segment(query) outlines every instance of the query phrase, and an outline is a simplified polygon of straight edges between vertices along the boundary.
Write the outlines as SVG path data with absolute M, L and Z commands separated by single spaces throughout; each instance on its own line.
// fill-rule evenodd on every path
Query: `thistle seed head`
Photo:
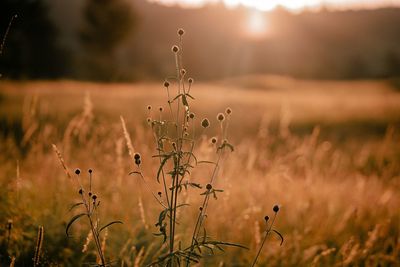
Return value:
M 225 120 L 225 115 L 223 113 L 219 113 L 217 116 L 217 120 L 221 122 Z
M 208 128 L 210 125 L 210 121 L 206 118 L 204 118 L 201 122 L 201 126 L 204 128 Z
M 180 30 L 179 28 L 177 32 L 179 36 L 181 36 L 185 34 L 185 32 L 181 27 Z
M 175 44 L 172 48 L 172 52 L 177 53 L 179 52 L 179 47 L 176 45 Z
M 276 214 L 279 210 L 280 209 L 278 205 L 274 205 L 273 210 Z

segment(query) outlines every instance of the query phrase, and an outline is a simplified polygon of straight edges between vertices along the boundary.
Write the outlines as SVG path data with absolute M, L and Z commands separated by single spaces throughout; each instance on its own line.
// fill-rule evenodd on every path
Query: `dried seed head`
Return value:
M 97 195 L 95 194 L 93 194 L 92 198 L 95 202 L 97 198 Z
M 211 139 L 211 143 L 214 144 L 218 143 L 217 142 L 217 138 L 216 137 L 212 137 Z
M 160 113 L 161 112 L 163 111 L 163 107 L 160 106 L 159 109 Z
M 152 120 L 149 116 L 147 119 L 148 124 L 149 122 L 150 124 Z
M 195 114 L 194 113 L 190 113 L 189 116 L 190 119 L 194 119 L 195 118 Z
M 217 120 L 221 122 L 225 119 L 225 115 L 223 113 L 219 113 L 217 116 Z
M 177 32 L 178 34 L 180 36 L 184 35 L 185 31 L 181 28 L 180 29 L 179 28 Z
M 269 219 L 269 216 L 267 214 L 264 218 L 267 223 Z
M 180 72 L 183 77 L 186 73 L 186 70 L 185 69 L 181 69 L 181 71 Z
M 164 87 L 168 88 L 170 84 L 168 81 L 164 81 Z
M 135 153 L 134 156 L 135 161 L 136 160 L 141 158 L 141 155 L 139 153 Z
M 88 195 L 90 198 L 92 196 L 92 192 L 89 192 Z
M 162 195 L 162 192 L 160 190 L 158 193 L 159 197 L 163 196 Z
M 201 126 L 204 128 L 208 128 L 210 125 L 210 121 L 206 118 L 204 118 L 201 122 Z
M 90 169 L 87 171 L 91 174 L 93 171 L 94 170 Z
M 212 185 L 211 184 L 207 184 L 206 187 L 207 190 L 211 190 L 212 189 Z
M 193 78 L 189 78 L 188 81 L 191 85 L 194 81 L 194 79 Z
M 13 220 L 11 219 L 9 219 L 7 223 L 7 229 L 10 231 L 12 229 L 13 225 Z
M 174 142 L 172 142 L 172 146 L 174 149 L 175 151 L 177 148 L 176 143 Z
M 276 214 L 279 210 L 280 209 L 278 205 L 274 205 L 273 210 Z
M 149 104 L 147 107 L 148 110 L 151 110 L 152 108 L 151 104 L 150 106 Z
M 80 169 L 76 169 L 75 172 L 75 174 L 79 175 L 81 173 Z
M 199 210 L 202 211 L 203 209 L 203 207 L 199 207 Z
M 84 191 L 83 191 L 82 187 L 81 190 L 80 188 L 78 192 L 81 196 L 82 195 Z
M 179 52 L 179 47 L 176 45 L 175 44 L 172 48 L 172 52 L 177 53 Z
M 229 115 L 232 113 L 232 109 L 228 107 L 229 108 L 226 108 L 225 112 L 228 116 Z

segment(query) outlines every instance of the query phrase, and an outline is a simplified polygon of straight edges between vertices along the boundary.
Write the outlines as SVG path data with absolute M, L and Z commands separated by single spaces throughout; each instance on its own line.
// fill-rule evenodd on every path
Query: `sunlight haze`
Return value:
M 400 0 L 219 0 L 150 0 L 150 2 L 159 2 L 168 5 L 179 4 L 185 7 L 198 7 L 205 4 L 223 2 L 229 7 L 234 7 L 241 5 L 252 8 L 255 8 L 264 11 L 269 11 L 279 6 L 282 6 L 291 10 L 300 10 L 306 8 L 317 8 L 325 6 L 327 7 L 340 9 L 351 8 L 375 8 L 391 6 L 400 6 Z

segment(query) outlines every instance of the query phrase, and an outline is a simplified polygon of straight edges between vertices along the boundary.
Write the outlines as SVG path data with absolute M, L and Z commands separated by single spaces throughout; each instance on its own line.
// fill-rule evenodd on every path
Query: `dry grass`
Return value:
M 282 205 L 277 226 L 286 238 L 283 246 L 279 247 L 279 239 L 270 238 L 258 260 L 261 266 L 395 266 L 400 260 L 399 208 L 400 204 L 400 144 L 399 140 L 400 94 L 393 91 L 383 82 L 318 82 L 258 77 L 256 85 L 246 86 L 247 79 L 210 84 L 196 84 L 192 94 L 197 98 L 193 110 L 211 118 L 212 127 L 199 141 L 196 152 L 201 160 L 215 160 L 216 155 L 208 141 L 218 129 L 215 115 L 229 105 L 233 110 L 229 137 L 235 145 L 235 151 L 223 160 L 222 168 L 214 186 L 226 189 L 217 201 L 211 201 L 206 226 L 210 235 L 248 246 L 251 252 L 233 248 L 214 257 L 205 257 L 199 266 L 249 266 L 261 241 L 265 215 L 272 214 L 271 207 L 276 203 Z M 46 228 L 46 236 L 42 245 L 41 265 L 46 266 L 57 263 L 63 266 L 74 266 L 96 260 L 93 243 L 88 242 L 82 252 L 89 230 L 84 224 L 73 225 L 74 238 L 65 237 L 65 224 L 72 215 L 68 211 L 69 205 L 79 198 L 76 188 L 66 176 L 51 146 L 54 142 L 63 156 L 68 173 L 73 173 L 73 168 L 94 169 L 95 189 L 104 200 L 101 211 L 105 221 L 117 218 L 125 222 L 123 226 L 109 229 L 106 250 L 108 260 L 117 260 L 119 266 L 147 266 L 164 249 L 160 240 L 152 236 L 159 209 L 139 178 L 127 175 L 133 169 L 129 154 L 124 145 L 124 133 L 120 124 L 120 114 L 124 117 L 135 151 L 141 152 L 143 173 L 156 173 L 158 162 L 150 157 L 156 153 L 151 133 L 146 122 L 146 104 L 157 106 L 165 103 L 165 89 L 160 85 L 148 84 L 104 85 L 64 81 L 58 82 L 1 83 L 0 114 L 2 135 L 0 141 L 0 219 L 3 226 L 11 219 L 13 223 L 9 243 L 6 228 L 0 230 L 0 265 L 9 265 L 15 256 L 15 266 L 32 265 L 38 224 Z M 201 198 L 192 192 L 184 199 L 192 205 L 177 216 L 180 224 L 178 236 L 190 236 Z M 205 184 L 212 170 L 206 166 L 201 166 L 190 176 L 193 181 Z M 153 176 L 144 176 L 153 191 L 158 193 L 162 189 Z

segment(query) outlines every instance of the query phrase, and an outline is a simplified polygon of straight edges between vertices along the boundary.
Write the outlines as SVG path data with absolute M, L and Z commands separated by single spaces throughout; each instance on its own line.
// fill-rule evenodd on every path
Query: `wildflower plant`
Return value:
M 230 144 L 227 138 L 227 124 L 232 110 L 228 108 L 225 114 L 221 113 L 216 116 L 220 127 L 219 139 L 214 137 L 212 142 L 217 156 L 215 161 L 200 161 L 195 154 L 195 149 L 197 141 L 196 128 L 200 126 L 202 135 L 211 125 L 209 118 L 203 118 L 198 123 L 197 116 L 192 110 L 192 103 L 195 99 L 191 93 L 194 83 L 194 78 L 187 78 L 187 72 L 184 68 L 182 59 L 183 55 L 183 36 L 186 32 L 181 28 L 177 32 L 179 39 L 178 44 L 173 46 L 171 50 L 174 56 L 176 69 L 176 74 L 164 81 L 163 85 L 167 96 L 167 110 L 161 107 L 156 110 L 147 105 L 148 115 L 147 122 L 151 128 L 156 148 L 156 153 L 153 157 L 158 159 L 159 167 L 154 176 L 156 181 L 162 186 L 163 190 L 157 193 L 151 192 L 150 187 L 146 186 L 162 209 L 155 224 L 159 231 L 154 235 L 162 237 L 162 242 L 167 244 L 165 253 L 152 263 L 151 266 L 188 266 L 192 263 L 197 263 L 202 257 L 204 250 L 212 253 L 216 250 L 224 251 L 223 246 L 245 247 L 237 244 L 215 240 L 208 235 L 204 223 L 207 217 L 207 211 L 211 197 L 217 199 L 217 195 L 224 190 L 214 187 L 215 181 L 220 165 L 222 156 L 226 152 L 233 151 L 234 147 Z M 189 205 L 183 201 L 181 196 L 182 190 L 186 190 L 190 187 L 198 190 L 203 199 L 201 205 L 198 209 L 198 213 L 190 240 L 185 240 L 176 234 L 179 224 L 176 210 L 185 208 Z M 191 175 L 198 164 L 207 164 L 212 167 L 211 177 L 205 186 L 192 180 Z M 134 175 L 139 175 L 146 184 L 141 166 L 142 162 L 139 153 L 132 153 L 129 136 L 126 132 L 125 121 L 121 118 L 127 144 L 136 169 L 129 174 Z
M 109 227 L 114 224 L 122 224 L 122 221 L 113 221 L 106 224 L 102 226 L 100 222 L 99 210 L 100 206 L 100 201 L 98 196 L 92 190 L 92 180 L 93 170 L 91 169 L 88 170 L 88 177 L 89 183 L 88 190 L 85 189 L 82 182 L 80 181 L 81 171 L 78 169 L 75 170 L 76 180 L 79 185 L 79 189 L 78 194 L 80 195 L 81 201 L 76 203 L 71 206 L 70 211 L 75 210 L 73 209 L 81 208 L 81 212 L 73 216 L 67 224 L 66 229 L 66 233 L 69 237 L 69 230 L 73 224 L 81 218 L 86 217 L 89 224 L 90 229 L 92 238 L 96 248 L 97 258 L 97 262 L 93 265 L 98 266 L 111 266 L 111 264 L 106 261 L 106 257 L 104 251 L 104 245 L 105 239 L 101 240 L 101 235 L 103 231 L 106 232 L 105 230 Z

